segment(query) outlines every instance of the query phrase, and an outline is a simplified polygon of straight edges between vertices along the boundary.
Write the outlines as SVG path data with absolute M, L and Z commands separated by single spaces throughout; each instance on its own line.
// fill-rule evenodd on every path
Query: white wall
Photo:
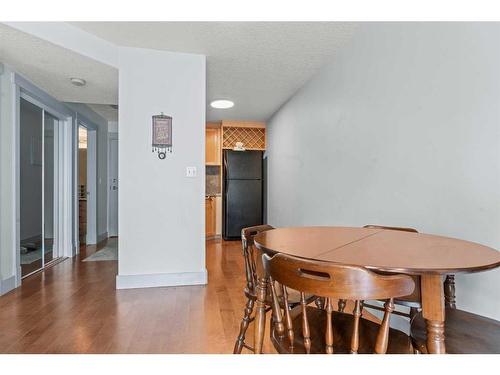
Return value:
M 16 136 L 14 126 L 8 126 L 14 122 L 15 94 L 14 86 L 11 80 L 12 71 L 7 67 L 0 63 L 0 295 L 15 287 L 16 285 L 16 260 L 14 250 L 16 247 L 16 236 L 15 238 L 16 224 L 15 187 L 14 181 L 16 176 L 15 165 L 15 144 Z
M 204 227 L 204 200 L 205 178 L 204 158 L 205 122 L 205 57 L 200 55 L 183 54 L 131 48 L 119 48 L 119 269 L 117 288 L 206 283 Z M 151 150 L 151 131 L 152 116 L 163 112 L 173 117 L 173 152 L 162 161 Z M 187 166 L 197 167 L 197 178 L 185 178 Z
M 277 226 L 322 224 L 359 226 L 370 223 L 414 227 L 420 231 L 465 239 L 498 248 L 500 243 L 500 24 L 496 23 L 418 23 L 364 24 L 349 44 L 319 73 L 279 110 L 268 123 L 269 190 L 268 223 Z M 458 307 L 500 320 L 500 302 L 498 290 L 500 269 L 479 274 L 459 276 L 457 282 Z
M 111 133 L 118 133 L 118 121 L 108 121 L 108 131 Z

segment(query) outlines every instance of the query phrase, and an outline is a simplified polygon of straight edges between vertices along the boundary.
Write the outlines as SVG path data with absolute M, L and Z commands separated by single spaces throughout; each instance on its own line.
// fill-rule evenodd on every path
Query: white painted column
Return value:
M 119 48 L 119 120 L 120 124 L 119 163 L 119 271 L 117 278 L 117 288 L 128 288 L 199 284 L 205 284 L 207 280 L 205 264 L 204 211 L 205 170 L 204 166 L 205 132 L 205 56 L 131 48 Z M 162 161 L 152 150 L 152 116 L 162 113 L 173 117 L 173 151 Z M 186 167 L 196 167 L 197 177 L 186 178 Z
M 15 157 L 16 159 L 15 147 L 17 135 L 16 134 L 15 114 L 16 106 L 16 87 L 13 82 L 13 72 L 7 67 L 0 63 L 0 178 L 0 295 L 5 293 L 18 286 L 20 280 L 16 280 L 16 276 L 15 267 L 16 267 L 15 250 L 17 246 L 16 239 L 16 231 L 18 230 L 19 218 L 16 211 L 15 197 L 16 182 L 17 176 L 15 168 Z

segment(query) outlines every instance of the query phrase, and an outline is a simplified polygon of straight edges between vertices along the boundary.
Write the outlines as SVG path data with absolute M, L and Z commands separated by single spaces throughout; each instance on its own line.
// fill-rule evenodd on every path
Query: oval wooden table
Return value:
M 362 266 L 374 271 L 420 275 L 421 281 L 422 312 L 427 324 L 427 345 L 429 353 L 445 353 L 445 336 L 444 332 L 445 308 L 443 285 L 443 275 L 450 274 L 480 272 L 495 268 L 500 266 L 500 252 L 493 249 L 476 243 L 450 238 L 432 235 L 391 230 L 347 227 L 296 227 L 294 228 L 279 228 L 260 233 L 254 238 L 256 248 L 271 256 L 277 253 L 283 253 L 304 258 L 346 264 Z M 255 352 L 260 353 L 262 348 L 265 320 L 264 302 L 267 291 L 267 280 L 260 269 L 257 293 L 255 328 Z

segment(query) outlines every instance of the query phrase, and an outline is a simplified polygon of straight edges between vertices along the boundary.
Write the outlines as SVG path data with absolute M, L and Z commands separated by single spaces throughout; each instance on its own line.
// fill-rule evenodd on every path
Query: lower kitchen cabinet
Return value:
M 206 233 L 206 237 L 214 237 L 216 234 L 216 204 L 215 197 L 206 197 L 205 202 L 205 214 Z

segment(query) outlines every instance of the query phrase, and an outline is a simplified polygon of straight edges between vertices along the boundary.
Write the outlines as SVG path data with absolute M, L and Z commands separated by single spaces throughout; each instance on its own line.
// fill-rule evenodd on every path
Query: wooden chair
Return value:
M 415 283 L 415 289 L 411 295 L 398 298 L 394 300 L 394 304 L 409 307 L 409 313 L 400 312 L 396 310 L 392 313 L 403 316 L 411 320 L 415 317 L 422 308 L 421 303 L 420 280 L 420 276 L 411 275 Z M 454 275 L 447 275 L 447 276 L 444 282 L 445 296 L 445 302 L 447 307 L 455 307 L 455 280 Z M 364 228 L 380 229 L 402 231 L 414 233 L 419 233 L 416 229 L 412 228 L 398 227 L 375 225 L 365 225 Z M 382 307 L 371 304 L 365 303 L 365 307 L 383 311 Z
M 483 353 L 500 354 L 500 322 L 467 312 L 456 309 L 455 276 L 451 274 L 446 276 L 444 283 L 444 294 L 446 310 L 445 313 L 446 318 L 445 323 L 446 347 L 447 353 L 454 354 L 481 354 Z M 395 303 L 410 307 L 410 314 L 398 313 L 410 318 L 411 322 L 410 332 L 413 346 L 418 352 L 427 353 L 426 342 L 426 327 L 424 318 L 420 312 L 421 308 L 420 295 L 420 276 L 413 276 L 416 286 L 414 293 L 401 299 L 395 300 Z M 403 228 L 368 225 L 364 228 L 376 228 L 394 230 L 399 230 L 418 233 L 414 228 Z M 369 306 L 376 309 L 381 309 L 377 306 Z
M 233 354 L 240 354 L 244 347 L 251 351 L 255 350 L 245 342 L 245 335 L 249 325 L 254 319 L 252 314 L 257 297 L 256 293 L 257 279 L 257 266 L 256 262 L 257 257 L 257 252 L 254 246 L 254 237 L 260 233 L 265 231 L 274 229 L 274 227 L 267 225 L 261 225 L 242 229 L 241 235 L 246 281 L 246 285 L 244 292 L 247 299 L 242 320 L 240 326 L 240 330 L 233 349 Z M 281 286 L 277 288 L 274 283 L 270 283 L 270 287 L 266 297 L 266 314 L 269 310 L 273 310 L 272 324 L 275 323 L 283 327 L 280 312 L 280 308 L 284 306 L 284 300 L 283 295 L 278 292 L 282 290 Z M 287 306 L 292 308 L 300 304 L 300 297 L 297 292 L 292 292 L 287 301 Z M 312 296 L 307 296 L 308 304 L 315 298 Z M 273 305 L 277 307 L 272 309 Z
M 336 264 L 299 258 L 283 254 L 277 254 L 272 258 L 263 254 L 263 263 L 271 281 L 276 281 L 282 285 L 286 302 L 288 287 L 301 292 L 301 304 L 293 309 L 285 308 L 284 312 L 286 329 L 286 334 L 281 334 L 271 325 L 271 339 L 277 351 L 285 354 L 312 353 L 413 353 L 409 338 L 406 334 L 389 327 L 391 313 L 394 309 L 394 298 L 411 294 L 415 286 L 412 278 L 406 275 L 379 275 L 361 267 Z M 364 299 L 382 299 L 386 301 L 383 319 L 381 325 L 361 317 Z M 353 300 L 355 305 L 353 315 L 333 311 L 332 303 L 333 299 Z M 325 308 L 321 309 L 306 305 L 305 293 L 321 296 L 325 299 Z
M 406 313 L 395 310 L 393 313 L 397 315 L 400 315 L 411 320 L 421 309 L 420 277 L 411 275 L 415 283 L 415 289 L 411 295 L 400 297 L 402 298 L 395 299 L 394 303 L 397 305 L 405 306 L 409 308 L 409 313 Z M 417 229 L 412 228 L 398 227 L 375 225 L 365 225 L 364 228 L 379 229 L 392 230 L 408 232 L 414 233 L 418 233 Z M 365 303 L 365 307 L 383 311 L 383 309 L 379 306 L 372 304 Z

